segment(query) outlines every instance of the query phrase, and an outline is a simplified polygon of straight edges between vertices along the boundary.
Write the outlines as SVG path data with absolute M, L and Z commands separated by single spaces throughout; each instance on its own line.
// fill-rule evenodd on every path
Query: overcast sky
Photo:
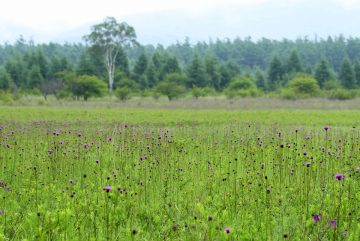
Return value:
M 26 38 L 32 38 L 37 42 L 60 41 L 80 41 L 82 35 L 88 33 L 91 25 L 100 22 L 107 16 L 114 16 L 120 21 L 125 21 L 136 28 L 140 43 L 157 43 L 168 44 L 183 40 L 187 36 L 194 41 L 206 41 L 210 39 L 242 37 L 251 36 L 255 38 L 292 38 L 307 36 L 313 37 L 317 35 L 322 36 L 343 34 L 347 36 L 360 37 L 360 0 L 100 0 L 0 0 L 0 43 L 7 41 L 12 42 L 22 34 Z

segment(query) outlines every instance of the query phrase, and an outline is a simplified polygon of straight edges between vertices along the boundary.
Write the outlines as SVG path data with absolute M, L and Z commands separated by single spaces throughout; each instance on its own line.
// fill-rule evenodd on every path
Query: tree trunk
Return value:
M 112 93 L 113 83 L 113 73 L 112 75 L 111 71 L 107 74 L 109 74 L 108 79 L 109 77 L 109 93 Z

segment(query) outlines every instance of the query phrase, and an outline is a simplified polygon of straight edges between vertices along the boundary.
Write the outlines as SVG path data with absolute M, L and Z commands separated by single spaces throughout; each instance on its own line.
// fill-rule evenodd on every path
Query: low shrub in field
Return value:
M 225 95 L 229 98 L 244 97 L 255 97 L 259 95 L 259 92 L 257 88 L 255 83 L 249 77 L 243 76 L 238 76 L 234 78 L 233 78 L 230 83 L 228 87 L 224 90 Z
M 304 74 L 299 74 L 294 77 L 294 78 L 290 80 L 286 88 L 283 89 L 281 93 L 281 97 L 285 99 L 300 99 L 314 97 L 318 96 L 320 93 L 320 88 L 316 80 L 311 76 Z
M 355 98 L 357 95 L 357 91 L 355 90 L 350 90 L 339 88 L 328 92 L 327 95 L 328 98 L 334 100 L 346 100 Z

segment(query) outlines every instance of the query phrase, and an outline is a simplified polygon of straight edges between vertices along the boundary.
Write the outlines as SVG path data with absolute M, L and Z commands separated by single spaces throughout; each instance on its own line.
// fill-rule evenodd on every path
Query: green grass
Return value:
M 359 215 L 360 189 L 360 133 L 358 129 L 360 120 L 360 111 L 268 110 L 245 111 L 207 110 L 168 110 L 62 107 L 0 107 L 1 138 L 0 158 L 0 240 L 283 240 L 357 240 L 360 235 Z M 337 172 L 346 175 L 344 180 L 335 180 Z M 315 223 L 313 217 L 321 213 L 321 219 Z M 108 192 L 102 189 L 106 186 L 111 186 L 112 190 Z M 325 124 L 331 127 L 327 132 L 322 128 Z M 335 219 L 336 228 L 328 223 Z M 230 233 L 223 231 L 228 227 L 232 229 Z

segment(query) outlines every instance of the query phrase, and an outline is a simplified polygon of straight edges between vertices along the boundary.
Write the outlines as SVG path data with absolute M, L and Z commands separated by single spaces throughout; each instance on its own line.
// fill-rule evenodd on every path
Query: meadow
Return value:
M 360 110 L 298 110 L 282 109 L 236 110 L 212 110 L 119 108 L 111 106 L 66 106 L 48 107 L 31 106 L 27 107 L 0 107 L 0 240 L 284 240 L 360 240 Z

